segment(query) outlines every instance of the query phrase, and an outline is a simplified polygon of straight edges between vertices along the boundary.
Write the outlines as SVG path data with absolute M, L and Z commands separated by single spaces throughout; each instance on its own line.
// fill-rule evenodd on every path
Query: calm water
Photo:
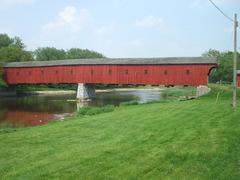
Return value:
M 49 122 L 49 121 L 63 119 L 66 117 L 70 116 L 80 108 L 84 106 L 98 106 L 109 105 L 109 104 L 117 106 L 123 102 L 131 101 L 135 100 L 141 103 L 161 99 L 161 91 L 146 91 L 142 90 L 140 91 L 114 92 L 97 93 L 97 96 L 95 100 L 88 102 L 79 102 L 75 101 L 75 95 L 47 96 L 27 96 L 7 98 L 5 97 L 0 97 L 0 127 L 22 127 L 35 126 L 45 124 Z

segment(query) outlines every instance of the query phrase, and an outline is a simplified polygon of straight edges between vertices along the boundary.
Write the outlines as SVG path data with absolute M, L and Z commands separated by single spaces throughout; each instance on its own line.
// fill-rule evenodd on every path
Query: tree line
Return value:
M 218 66 L 210 72 L 209 81 L 209 82 L 214 83 L 232 83 L 233 79 L 233 60 L 234 54 L 232 51 L 222 52 L 219 51 L 214 49 L 211 49 L 209 50 L 203 54 L 203 57 L 216 57 L 218 62 Z M 237 63 L 237 67 L 240 68 L 240 60 L 239 62 L 240 57 L 240 53 L 237 53 L 238 60 Z
M 0 34 L 0 62 L 12 62 L 31 61 L 35 60 L 40 61 L 56 60 L 69 59 L 90 58 L 103 58 L 104 56 L 100 53 L 86 49 L 74 48 L 72 48 L 68 50 L 59 49 L 52 47 L 45 47 L 37 48 L 36 50 L 32 51 L 27 51 L 25 45 L 19 37 L 15 37 L 11 38 L 6 34 Z
M 95 58 L 104 58 L 104 55 L 95 51 L 89 50 L 88 49 L 72 48 L 68 50 L 60 49 L 58 49 L 54 47 L 40 47 L 33 51 L 30 51 L 26 50 L 26 47 L 21 38 L 17 37 L 10 37 L 9 35 L 5 34 L 0 34 L 0 87 L 5 85 L 2 75 L 3 75 L 3 71 L 1 67 L 1 64 L 8 62 L 12 62 L 33 61 L 44 61 L 53 60 L 74 59 Z

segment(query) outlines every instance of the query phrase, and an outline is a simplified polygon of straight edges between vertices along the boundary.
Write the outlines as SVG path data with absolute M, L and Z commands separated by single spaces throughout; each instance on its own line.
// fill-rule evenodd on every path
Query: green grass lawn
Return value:
M 117 108 L 112 112 L 85 117 L 76 118 L 68 121 L 52 123 L 44 126 L 22 129 L 0 129 L 0 179 L 122 179 L 239 179 L 240 175 L 240 106 L 234 112 L 231 106 L 231 94 L 229 87 L 223 86 L 224 87 L 213 86 L 214 90 L 211 94 L 195 100 L 178 102 L 180 101 L 129 106 L 124 106 Z M 221 92 L 218 101 L 216 101 L 217 92 Z

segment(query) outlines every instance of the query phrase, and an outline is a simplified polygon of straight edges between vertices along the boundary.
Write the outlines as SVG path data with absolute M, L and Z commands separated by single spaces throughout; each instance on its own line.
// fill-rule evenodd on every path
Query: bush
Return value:
M 138 105 L 140 103 L 137 101 L 130 101 L 128 102 L 124 102 L 120 103 L 120 106 L 127 106 L 134 105 Z
M 170 89 L 166 89 L 162 92 L 162 96 L 166 98 L 172 97 L 187 96 L 191 96 L 195 95 L 196 91 L 196 88 L 194 87 L 176 87 L 178 86 L 171 88 Z
M 115 111 L 113 110 L 115 109 L 113 105 L 106 105 L 108 106 L 98 107 L 84 107 L 79 110 L 77 114 L 79 116 L 84 115 L 82 116 L 87 115 L 89 116 L 94 115 L 104 113 Z
M 4 80 L 3 79 L 3 70 L 1 66 L 0 67 L 0 87 L 6 87 L 6 84 Z
M 211 49 L 210 50 L 204 53 L 203 56 L 206 57 L 216 57 L 218 61 L 218 65 L 216 69 L 213 69 L 210 73 L 209 78 L 209 82 L 214 83 L 218 82 L 231 83 L 233 80 L 233 62 L 234 52 L 229 51 L 225 52 L 221 52 L 217 50 Z M 238 68 L 240 65 L 240 61 L 238 61 L 237 64 Z M 240 58 L 240 53 L 237 53 L 238 59 Z
M 157 100 L 149 101 L 142 104 L 149 104 L 162 103 L 169 102 L 171 100 L 161 99 L 159 100 Z

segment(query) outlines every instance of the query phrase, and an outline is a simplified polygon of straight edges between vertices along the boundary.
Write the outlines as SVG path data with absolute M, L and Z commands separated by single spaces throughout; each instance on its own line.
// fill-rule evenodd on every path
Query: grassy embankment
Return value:
M 77 117 L 70 121 L 58 122 L 43 126 L 23 129 L 4 129 L 0 130 L 0 173 L 2 179 L 107 179 L 111 178 L 120 179 L 239 179 L 240 173 L 240 106 L 234 112 L 231 106 L 231 92 L 228 86 L 215 87 L 212 93 L 204 97 L 190 101 L 158 103 L 121 107 L 117 108 L 112 112 L 105 113 L 92 116 L 81 117 Z M 216 102 L 217 92 L 221 92 L 218 100 Z

